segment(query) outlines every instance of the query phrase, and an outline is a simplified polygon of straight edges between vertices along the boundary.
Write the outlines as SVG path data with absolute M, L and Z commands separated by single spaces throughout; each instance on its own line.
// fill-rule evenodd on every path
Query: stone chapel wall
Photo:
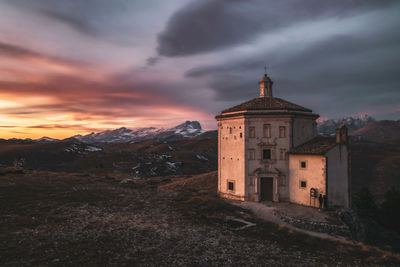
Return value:
M 289 154 L 289 161 L 290 181 L 289 185 L 290 193 L 290 202 L 308 206 L 314 206 L 314 201 L 317 208 L 318 206 L 318 199 L 310 199 L 310 188 L 317 188 L 317 194 L 326 195 L 326 185 L 325 181 L 326 175 L 326 160 L 325 156 L 317 155 L 301 155 Z M 306 166 L 305 168 L 302 168 L 301 162 L 305 162 Z M 306 182 L 305 187 L 302 187 L 302 182 Z
M 219 121 L 218 134 L 219 142 L 218 147 L 219 173 L 218 188 L 221 195 L 228 198 L 232 198 L 244 200 L 245 198 L 245 172 L 244 141 L 245 137 L 244 124 L 244 119 L 240 118 L 236 119 L 228 119 Z M 234 183 L 234 189 L 232 190 L 228 189 L 229 182 Z

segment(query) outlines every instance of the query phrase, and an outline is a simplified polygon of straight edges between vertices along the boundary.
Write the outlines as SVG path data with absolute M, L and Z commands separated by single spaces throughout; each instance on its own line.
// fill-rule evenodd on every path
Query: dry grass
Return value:
M 213 172 L 207 173 L 193 176 L 188 178 L 183 179 L 179 179 L 170 183 L 163 185 L 159 186 L 159 189 L 163 190 L 163 189 L 179 191 L 186 191 L 205 192 L 209 194 L 217 194 L 217 186 L 218 180 L 217 171 Z
M 160 178 L 121 185 L 119 180 L 125 177 L 113 177 L 32 171 L 24 173 L 6 173 L 0 176 L 0 265 L 5 266 L 90 265 L 154 265 L 158 266 L 189 265 L 225 266 L 230 265 L 272 265 L 277 266 L 300 265 L 399 265 L 400 261 L 397 255 L 386 254 L 369 249 L 363 250 L 360 246 L 345 245 L 313 238 L 288 231 L 273 224 L 267 223 L 252 216 L 216 197 L 215 190 L 215 173 L 173 181 L 170 185 L 161 185 L 167 180 Z M 234 231 L 225 223 L 228 216 L 241 217 L 256 223 L 258 225 L 239 231 Z

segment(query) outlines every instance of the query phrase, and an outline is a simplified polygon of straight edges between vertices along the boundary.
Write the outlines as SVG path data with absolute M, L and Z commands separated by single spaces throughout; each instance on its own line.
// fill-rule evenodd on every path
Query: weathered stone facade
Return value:
M 272 80 L 265 74 L 260 81 L 260 97 L 251 100 L 229 109 L 223 111 L 216 118 L 218 122 L 218 192 L 222 197 L 242 200 L 259 201 L 263 200 L 276 201 L 289 201 L 309 206 L 309 187 L 307 186 L 301 190 L 294 190 L 298 185 L 301 174 L 306 174 L 309 183 L 320 188 L 326 187 L 325 179 L 326 175 L 325 164 L 326 158 L 317 156 L 294 155 L 290 153 L 293 149 L 316 137 L 316 120 L 319 116 L 308 109 L 272 96 Z M 311 163 L 309 172 L 300 171 L 290 166 L 290 162 L 297 162 L 303 158 Z M 326 194 L 326 190 L 322 189 L 322 193 Z

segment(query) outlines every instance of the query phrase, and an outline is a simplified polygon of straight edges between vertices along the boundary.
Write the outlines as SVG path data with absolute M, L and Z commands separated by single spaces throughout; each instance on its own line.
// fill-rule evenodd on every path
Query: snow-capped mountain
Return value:
M 157 130 L 153 127 L 147 128 L 141 128 L 136 131 L 123 127 L 113 130 L 108 130 L 97 133 L 91 133 L 87 135 L 81 136 L 83 135 L 77 135 L 72 137 L 82 142 L 87 143 L 103 142 L 112 143 L 128 142 L 135 138 L 144 136 L 149 135 L 155 132 Z
M 58 139 L 56 139 L 45 136 L 42 137 L 38 139 L 35 139 L 32 141 L 36 142 L 45 143 L 56 142 L 60 140 Z
M 335 135 L 337 127 L 343 124 L 347 126 L 348 128 L 349 133 L 350 133 L 357 130 L 362 128 L 371 123 L 376 122 L 376 120 L 372 117 L 368 115 L 362 115 L 364 116 L 354 117 L 345 117 L 338 119 L 331 119 L 320 122 L 317 126 L 317 133 L 320 135 L 327 136 L 331 136 Z
M 172 128 L 168 131 L 174 131 L 175 134 L 189 135 L 196 134 L 196 135 L 200 132 L 204 132 L 201 127 L 200 123 L 197 121 L 186 121 L 186 122 Z
M 141 141 L 147 139 L 155 138 L 164 139 L 169 139 L 190 138 L 199 135 L 204 132 L 201 127 L 200 123 L 197 121 L 186 121 L 186 122 L 176 126 L 168 129 L 151 127 L 145 128 L 141 128 L 134 130 L 123 127 L 113 130 L 107 130 L 102 132 L 96 133 L 91 133 L 87 135 L 78 135 L 71 137 L 77 140 L 86 143 L 113 143 L 132 142 Z

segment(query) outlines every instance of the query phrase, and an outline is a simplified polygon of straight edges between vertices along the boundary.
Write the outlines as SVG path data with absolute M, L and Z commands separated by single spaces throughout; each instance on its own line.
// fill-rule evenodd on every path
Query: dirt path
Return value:
M 265 205 L 265 204 L 253 202 L 245 202 L 232 200 L 228 200 L 228 202 L 234 205 L 251 211 L 255 215 L 267 221 L 272 222 L 285 227 L 291 230 L 306 234 L 315 237 L 337 241 L 348 244 L 353 244 L 355 243 L 343 237 L 337 237 L 324 233 L 317 232 L 301 229 L 294 226 L 283 221 L 274 215 L 273 214 L 273 210 L 275 210 L 275 207 L 270 207 Z

